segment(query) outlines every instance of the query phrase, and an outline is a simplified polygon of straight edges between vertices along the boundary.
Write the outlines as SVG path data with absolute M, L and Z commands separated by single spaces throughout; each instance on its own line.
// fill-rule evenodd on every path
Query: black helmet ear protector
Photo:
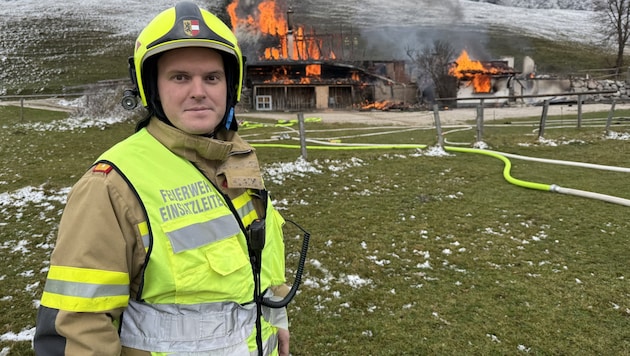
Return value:
M 135 130 L 138 131 L 149 124 L 151 117 L 155 116 L 165 123 L 170 124 L 163 110 L 157 94 L 157 60 L 161 55 L 159 54 L 147 59 L 145 65 L 145 71 L 149 74 L 143 77 L 145 92 L 147 103 L 148 115 L 138 122 Z M 134 62 L 134 56 L 129 56 L 128 61 L 130 78 L 134 89 L 128 89 L 123 92 L 122 105 L 126 110 L 133 110 L 139 103 L 138 99 L 139 95 L 136 72 Z
M 129 73 L 133 87 L 133 89 L 128 89 L 124 90 L 122 99 L 121 104 L 123 108 L 128 110 L 132 110 L 137 107 L 138 103 L 137 97 L 139 96 L 138 87 L 136 81 L 136 76 L 134 62 L 134 56 L 129 56 L 128 61 Z

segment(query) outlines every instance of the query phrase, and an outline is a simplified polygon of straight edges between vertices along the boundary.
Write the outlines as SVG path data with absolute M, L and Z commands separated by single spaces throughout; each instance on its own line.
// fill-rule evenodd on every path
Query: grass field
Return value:
M 305 227 L 312 235 L 300 292 L 289 306 L 293 355 L 498 355 L 525 354 L 550 355 L 630 355 L 630 279 L 628 237 L 630 214 L 628 207 L 597 200 L 524 188 L 508 183 L 502 175 L 503 162 L 485 155 L 437 150 L 434 130 L 400 131 L 386 135 L 377 133 L 395 130 L 307 122 L 307 137 L 324 141 L 372 144 L 415 144 L 427 148 L 309 149 L 307 161 L 300 158 L 300 149 L 274 148 L 258 143 L 258 154 L 264 165 L 269 189 L 283 215 Z M 25 109 L 24 118 L 19 120 L 19 108 L 0 107 L 0 252 L 3 262 L 0 266 L 0 355 L 29 355 L 36 311 L 67 190 L 102 151 L 133 132 L 133 121 L 79 128 L 63 124 L 67 114 Z M 629 126 L 620 111 L 614 125 L 617 139 L 604 137 L 602 124 L 576 129 L 568 117 L 550 119 L 544 142 L 537 139 L 531 117 L 486 127 L 483 140 L 491 150 L 534 157 L 630 167 Z M 630 198 L 629 174 L 513 159 L 511 174 L 518 179 Z M 288 280 L 293 281 L 301 244 L 299 230 L 286 226 Z M 253 142 L 282 134 L 295 137 L 295 128 L 275 127 L 271 121 L 266 126 L 241 130 L 242 135 Z M 475 131 L 456 131 L 444 136 L 450 141 L 474 144 Z M 608 113 L 592 113 L 587 118 L 605 118 Z

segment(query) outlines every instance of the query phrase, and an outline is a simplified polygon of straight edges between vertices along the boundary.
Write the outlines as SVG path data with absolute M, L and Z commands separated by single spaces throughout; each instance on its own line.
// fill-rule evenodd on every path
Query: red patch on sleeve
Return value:
M 104 163 L 99 163 L 95 165 L 92 170 L 94 172 L 98 172 L 107 174 L 111 172 L 113 168 L 111 165 Z

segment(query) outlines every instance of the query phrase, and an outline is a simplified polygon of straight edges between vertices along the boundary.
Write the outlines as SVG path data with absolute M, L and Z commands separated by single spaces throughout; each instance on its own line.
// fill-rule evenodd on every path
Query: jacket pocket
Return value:
M 222 276 L 226 276 L 248 265 L 249 261 L 248 257 L 244 252 L 236 236 L 231 238 L 216 242 L 206 248 L 205 255 L 206 259 L 212 270 Z
M 251 267 L 248 256 L 241 247 L 237 235 L 202 247 L 197 249 L 177 254 L 173 261 L 173 267 L 176 272 L 176 295 L 184 296 L 192 302 L 207 302 L 231 300 L 245 302 L 250 299 L 253 292 L 253 281 Z

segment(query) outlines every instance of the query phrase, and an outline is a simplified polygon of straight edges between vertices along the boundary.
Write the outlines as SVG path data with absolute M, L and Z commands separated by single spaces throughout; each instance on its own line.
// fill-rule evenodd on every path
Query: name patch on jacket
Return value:
M 215 192 L 211 185 L 204 181 L 199 181 L 194 183 L 172 189 L 161 189 L 160 194 L 165 205 L 160 208 L 160 214 L 163 222 L 175 219 L 184 216 L 198 214 L 224 205 L 223 201 Z

